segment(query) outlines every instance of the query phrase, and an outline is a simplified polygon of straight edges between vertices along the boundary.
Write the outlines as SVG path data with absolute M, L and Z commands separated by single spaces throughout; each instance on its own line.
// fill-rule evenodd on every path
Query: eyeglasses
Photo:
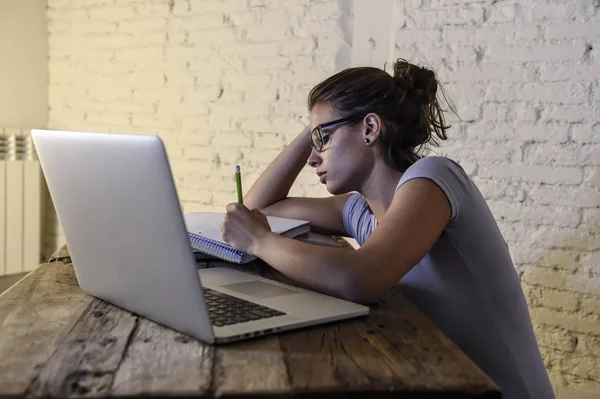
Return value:
M 364 118 L 366 114 L 364 115 L 347 117 L 329 122 L 317 125 L 311 132 L 311 144 L 314 149 L 318 152 L 322 152 L 324 145 L 329 142 L 329 136 L 334 132 L 323 132 L 323 129 L 336 125 L 347 123 L 359 120 Z

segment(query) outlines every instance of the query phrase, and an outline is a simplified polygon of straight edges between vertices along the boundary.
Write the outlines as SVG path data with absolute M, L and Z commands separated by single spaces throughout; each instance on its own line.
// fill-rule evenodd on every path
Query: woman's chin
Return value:
M 341 188 L 331 184 L 331 183 L 328 182 L 324 184 L 326 184 L 326 188 L 329 193 L 333 195 L 337 195 L 345 193 L 341 190 Z

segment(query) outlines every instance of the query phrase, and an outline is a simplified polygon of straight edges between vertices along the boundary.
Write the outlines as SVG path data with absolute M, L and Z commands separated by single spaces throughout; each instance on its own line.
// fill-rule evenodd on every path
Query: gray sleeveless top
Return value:
M 429 253 L 398 282 L 401 292 L 416 305 L 446 333 L 501 389 L 505 398 L 516 399 L 553 399 L 554 395 L 535 337 L 526 301 L 506 243 L 481 193 L 459 164 L 445 157 L 429 156 L 416 161 L 401 177 L 396 190 L 404 183 L 414 178 L 426 178 L 436 183 L 445 194 L 451 207 L 451 220 Z M 362 245 L 378 225 L 362 194 L 355 193 L 347 201 L 344 208 L 344 225 L 347 233 Z

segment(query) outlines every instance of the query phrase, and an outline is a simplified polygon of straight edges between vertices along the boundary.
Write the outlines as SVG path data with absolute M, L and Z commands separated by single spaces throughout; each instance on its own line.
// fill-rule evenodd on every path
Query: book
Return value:
M 235 249 L 223 240 L 220 227 L 225 215 L 224 213 L 200 212 L 184 213 L 184 220 L 190 241 L 190 245 L 195 256 L 196 260 L 204 260 L 219 259 L 235 263 L 247 263 L 257 258 L 256 257 Z M 310 231 L 310 222 L 302 220 L 293 219 L 271 216 L 267 216 L 268 221 L 272 232 L 292 238 Z
M 294 238 L 300 241 L 316 245 L 326 246 L 339 248 L 340 246 L 338 242 L 330 235 L 323 234 L 312 232 L 307 232 Z

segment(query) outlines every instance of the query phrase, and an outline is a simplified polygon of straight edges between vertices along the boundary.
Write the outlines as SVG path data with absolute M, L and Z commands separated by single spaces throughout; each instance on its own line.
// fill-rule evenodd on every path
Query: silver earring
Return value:
M 364 140 L 366 144 L 369 144 L 370 142 L 371 141 L 367 138 L 364 139 Z

